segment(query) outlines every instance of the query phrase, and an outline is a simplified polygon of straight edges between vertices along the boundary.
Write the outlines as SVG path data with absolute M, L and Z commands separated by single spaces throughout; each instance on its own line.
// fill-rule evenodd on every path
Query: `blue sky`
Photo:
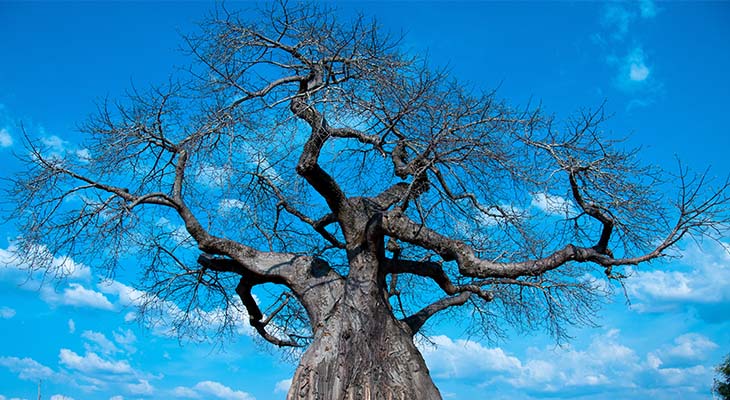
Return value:
M 626 3 L 461 3 L 407 2 L 341 3 L 344 16 L 359 8 L 378 19 L 386 30 L 407 33 L 403 45 L 414 53 L 427 51 L 434 65 L 448 66 L 452 75 L 481 88 L 499 88 L 498 95 L 516 104 L 541 102 L 545 109 L 564 117 L 582 107 L 594 107 L 605 101 L 613 116 L 606 126 L 618 138 L 630 134 L 630 144 L 642 147 L 642 160 L 673 171 L 676 154 L 690 167 L 723 176 L 730 173 L 728 113 L 730 101 L 730 3 L 654 3 L 647 1 Z M 721 243 L 682 243 L 681 259 L 640 267 L 626 283 L 631 305 L 620 294 L 600 312 L 597 328 L 572 328 L 573 341 L 559 347 L 544 333 L 516 334 L 494 344 L 466 335 L 463 326 L 443 322 L 428 328 L 436 347 L 423 345 L 425 358 L 445 399 L 606 399 L 610 398 L 709 399 L 714 367 L 730 349 L 730 236 Z M 68 281 L 40 283 L 36 276 L 29 280 L 10 259 L 17 233 L 11 223 L 0 226 L 0 367 L 0 399 L 35 398 L 37 381 L 42 380 L 44 398 L 71 399 L 204 398 L 237 399 L 282 399 L 295 365 L 276 351 L 255 341 L 246 327 L 226 343 L 183 343 L 165 334 L 165 326 L 141 327 L 135 321 L 133 274 L 121 274 L 104 282 L 94 268 L 54 255 L 73 272 Z M 28 134 L 61 152 L 84 152 L 76 126 L 94 111 L 98 99 L 120 97 L 128 89 L 166 81 L 186 60 L 180 52 L 180 33 L 191 32 L 212 6 L 204 3 L 0 3 L 0 156 L 3 178 L 20 168 L 11 154 L 23 152 L 21 123 Z M 1 201 L 3 214 L 11 207 Z

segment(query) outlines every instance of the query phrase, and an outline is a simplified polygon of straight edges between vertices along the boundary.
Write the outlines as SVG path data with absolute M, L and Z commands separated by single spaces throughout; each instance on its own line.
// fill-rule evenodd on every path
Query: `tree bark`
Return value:
M 412 333 L 407 325 L 394 317 L 388 304 L 383 277 L 378 266 L 378 257 L 371 252 L 356 249 L 350 251 L 350 272 L 342 298 L 315 329 L 313 342 L 305 352 L 295 373 L 287 400 L 348 400 L 352 399 L 381 400 L 408 400 L 413 399 L 440 400 L 441 396 L 433 382 L 424 360 L 413 342 Z

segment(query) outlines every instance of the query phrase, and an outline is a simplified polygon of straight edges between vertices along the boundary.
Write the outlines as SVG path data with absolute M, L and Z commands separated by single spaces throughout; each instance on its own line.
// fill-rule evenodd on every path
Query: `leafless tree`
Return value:
M 181 79 L 143 92 L 134 90 L 125 102 L 103 105 L 86 125 L 88 158 L 53 153 L 30 139 L 27 171 L 15 180 L 16 218 L 23 234 L 17 243 L 28 264 L 52 273 L 49 253 L 77 257 L 110 273 L 139 261 L 148 307 L 165 303 L 180 306 L 175 326 L 182 335 L 199 328 L 203 314 L 217 307 L 231 323 L 245 310 L 256 333 L 276 346 L 305 347 L 289 393 L 288 399 L 437 399 L 441 397 L 413 340 L 431 317 L 448 310 L 488 336 L 501 335 L 505 326 L 546 329 L 562 339 L 569 324 L 588 323 L 613 280 L 624 279 L 625 267 L 660 259 L 685 236 L 719 238 L 728 222 L 728 181 L 710 182 L 707 174 L 694 176 L 682 169 L 677 177 L 636 162 L 637 152 L 603 134 L 604 108 L 583 111 L 563 123 L 535 108 L 516 109 L 489 92 L 480 92 L 451 80 L 446 72 L 431 69 L 425 60 L 405 54 L 397 41 L 363 18 L 339 24 L 331 12 L 311 5 L 278 4 L 254 17 L 221 11 L 205 23 L 199 33 L 185 39 L 194 62 Z M 253 296 L 253 288 L 267 287 L 269 295 Z M 663 197 L 671 187 L 679 190 L 676 198 Z

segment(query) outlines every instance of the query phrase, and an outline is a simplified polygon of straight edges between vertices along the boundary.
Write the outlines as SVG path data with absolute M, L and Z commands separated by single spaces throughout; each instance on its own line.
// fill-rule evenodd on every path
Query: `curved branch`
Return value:
M 249 315 L 249 322 L 252 327 L 256 329 L 260 336 L 269 342 L 280 347 L 302 347 L 303 345 L 298 343 L 293 339 L 281 339 L 268 333 L 265 328 L 271 320 L 269 318 L 265 319 L 256 301 L 251 292 L 254 285 L 248 281 L 245 277 L 242 277 L 239 282 L 235 290 L 241 299 Z
M 614 225 L 613 219 L 605 213 L 597 206 L 593 204 L 587 204 L 583 198 L 580 192 L 576 178 L 576 171 L 572 169 L 569 172 L 569 180 L 573 197 L 578 205 L 583 211 L 586 214 L 599 221 L 602 225 L 602 231 L 599 239 L 594 248 L 597 252 L 604 254 L 611 255 L 608 245 Z
M 474 253 L 473 249 L 464 243 L 444 236 L 426 227 L 416 223 L 399 212 L 392 211 L 383 215 L 382 231 L 387 235 L 398 239 L 433 251 L 440 255 L 446 261 L 457 261 L 460 273 L 465 276 L 487 278 L 515 278 L 523 276 L 536 276 L 557 268 L 569 262 L 592 262 L 606 268 L 606 273 L 611 277 L 611 267 L 623 265 L 634 265 L 661 257 L 666 249 L 678 241 L 689 230 L 684 226 L 688 223 L 682 219 L 662 243 L 653 250 L 640 256 L 616 259 L 605 255 L 594 248 L 580 247 L 569 244 L 547 256 L 542 258 L 520 262 L 502 263 L 480 259 Z
M 306 102 L 305 98 L 310 92 L 319 88 L 322 84 L 321 71 L 313 73 L 307 80 L 301 82 L 299 93 L 291 101 L 290 108 L 294 115 L 306 122 L 311 127 L 311 134 L 304 147 L 296 168 L 297 173 L 306 179 L 309 184 L 323 197 L 334 214 L 338 216 L 346 204 L 346 196 L 332 176 L 323 170 L 318 163 L 320 152 L 331 133 L 324 116 L 313 107 Z
M 440 263 L 428 261 L 417 261 L 398 259 L 384 259 L 384 265 L 387 273 L 394 274 L 408 273 L 432 279 L 446 294 L 451 295 L 466 292 L 477 294 L 481 298 L 487 301 L 491 301 L 494 297 L 492 293 L 484 291 L 478 284 L 455 285 L 444 271 Z
M 445 297 L 423 308 L 414 314 L 403 319 L 401 321 L 407 324 L 411 331 L 411 334 L 414 335 L 419 331 L 428 319 L 437 313 L 451 307 L 458 306 L 465 304 L 472 294 L 471 292 L 463 292 L 455 296 Z

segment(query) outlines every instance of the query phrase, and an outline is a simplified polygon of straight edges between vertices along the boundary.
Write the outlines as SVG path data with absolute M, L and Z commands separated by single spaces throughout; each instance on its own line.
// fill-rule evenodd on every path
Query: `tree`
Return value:
M 440 399 L 413 339 L 433 316 L 450 311 L 469 320 L 485 335 L 501 335 L 506 325 L 545 329 L 564 339 L 567 325 L 588 322 L 609 287 L 599 279 L 622 280 L 624 267 L 660 259 L 685 236 L 720 238 L 727 223 L 728 181 L 713 186 L 706 175 L 693 176 L 682 168 L 677 179 L 635 161 L 640 152 L 602 135 L 603 107 L 582 112 L 562 123 L 538 109 L 512 107 L 491 92 L 479 92 L 450 79 L 446 71 L 432 69 L 426 60 L 406 55 L 397 41 L 361 18 L 342 24 L 329 11 L 310 5 L 278 4 L 252 20 L 224 11 L 204 24 L 200 34 L 185 38 L 194 63 L 181 78 L 143 92 L 133 91 L 125 102 L 104 105 L 86 124 L 88 156 L 74 158 L 52 152 L 30 139 L 26 173 L 16 178 L 12 194 L 17 205 L 14 215 L 23 234 L 16 245 L 26 264 L 60 276 L 67 272 L 52 261 L 54 253 L 79 258 L 112 274 L 138 257 L 147 315 L 169 303 L 180 306 L 174 315 L 179 334 L 192 334 L 205 326 L 205 314 L 220 306 L 230 329 L 245 309 L 251 325 L 263 339 L 280 347 L 305 347 L 287 398 Z M 665 200 L 662 194 L 671 185 L 680 188 L 675 202 Z M 531 202 L 541 203 L 544 214 L 527 210 Z M 269 288 L 269 296 L 254 296 L 254 288 Z M 260 304 L 271 299 L 268 311 Z
M 725 359 L 716 369 L 720 377 L 719 378 L 715 378 L 713 386 L 713 392 L 717 393 L 720 399 L 726 400 L 730 398 L 730 355 L 725 358 Z

